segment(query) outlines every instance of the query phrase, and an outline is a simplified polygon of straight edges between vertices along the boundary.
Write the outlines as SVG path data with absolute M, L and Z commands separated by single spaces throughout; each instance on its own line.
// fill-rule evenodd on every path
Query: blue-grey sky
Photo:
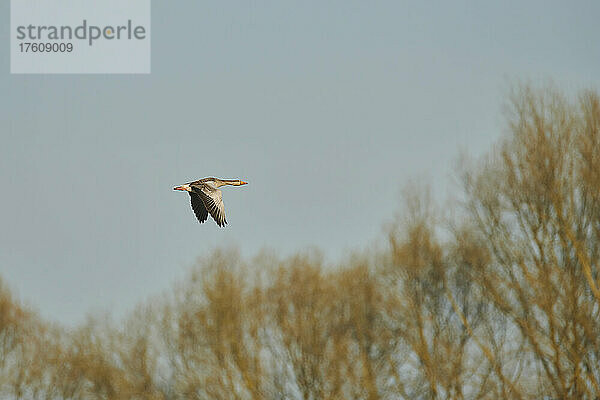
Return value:
M 249 256 L 266 246 L 284 254 L 318 245 L 332 261 L 383 237 L 382 227 L 400 207 L 400 189 L 410 178 L 426 176 L 443 196 L 460 148 L 476 155 L 485 152 L 503 131 L 502 106 L 510 83 L 520 78 L 543 82 L 549 79 L 568 91 L 600 86 L 600 2 L 528 1 L 481 2 L 319 1 L 209 2 L 197 1 L 152 1 L 152 73 L 148 75 L 9 75 L 9 1 L 0 2 L 0 187 L 0 275 L 22 300 L 39 310 L 44 317 L 68 324 L 80 323 L 89 311 L 108 310 L 120 315 L 149 296 L 167 289 L 201 256 L 217 246 L 237 245 Z M 195 221 L 186 194 L 172 191 L 173 186 L 206 176 L 249 180 L 249 186 L 223 189 L 229 225 L 221 230 L 211 220 L 202 226 Z

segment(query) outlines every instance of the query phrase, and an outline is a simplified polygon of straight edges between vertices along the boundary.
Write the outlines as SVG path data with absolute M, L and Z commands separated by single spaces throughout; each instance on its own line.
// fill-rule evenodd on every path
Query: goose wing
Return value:
M 208 212 L 200 196 L 196 193 L 192 192 L 188 192 L 190 196 L 191 206 L 199 222 L 201 223 L 205 222 L 208 216 Z
M 204 184 L 199 192 L 199 196 L 203 203 L 205 208 L 210 214 L 217 224 L 217 225 L 221 227 L 225 226 L 227 222 L 225 217 L 224 204 L 222 200 L 222 193 L 219 189 L 215 189 L 207 187 Z

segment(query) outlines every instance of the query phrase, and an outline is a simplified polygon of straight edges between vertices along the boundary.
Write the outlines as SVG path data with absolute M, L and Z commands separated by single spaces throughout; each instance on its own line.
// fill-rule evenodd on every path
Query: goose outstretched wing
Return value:
M 221 190 L 204 187 L 203 186 L 199 192 L 199 196 L 203 203 L 205 208 L 210 214 L 217 224 L 218 226 L 222 227 L 226 225 L 227 223 L 225 215 L 224 204 L 222 200 L 222 194 Z
M 201 223 L 205 222 L 208 216 L 208 212 L 200 196 L 196 193 L 192 192 L 188 192 L 190 196 L 191 206 L 199 222 Z

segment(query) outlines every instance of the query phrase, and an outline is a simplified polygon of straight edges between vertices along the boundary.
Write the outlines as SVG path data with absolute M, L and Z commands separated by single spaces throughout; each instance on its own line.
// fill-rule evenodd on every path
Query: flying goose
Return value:
M 191 205 L 198 221 L 202 223 L 206 221 L 209 213 L 215 221 L 219 227 L 225 226 L 227 222 L 225 216 L 224 205 L 222 199 L 222 192 L 218 188 L 225 185 L 240 186 L 248 183 L 240 180 L 223 180 L 212 177 L 208 177 L 176 187 L 173 190 L 187 191 L 190 195 Z

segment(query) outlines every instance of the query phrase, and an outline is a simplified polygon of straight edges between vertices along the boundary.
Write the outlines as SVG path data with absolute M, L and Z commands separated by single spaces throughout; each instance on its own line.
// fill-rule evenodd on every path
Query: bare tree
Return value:
M 536 90 L 524 85 L 513 94 L 508 118 L 509 136 L 480 168 L 466 172 L 464 181 L 468 197 L 467 210 L 475 231 L 473 239 L 487 250 L 491 261 L 472 268 L 472 277 L 495 309 L 507 319 L 510 328 L 515 330 L 514 340 L 523 339 L 527 344 L 519 358 L 528 370 L 521 380 L 531 396 L 544 395 L 563 398 L 596 398 L 599 394 L 597 363 L 599 330 L 597 277 L 598 273 L 598 183 L 597 156 L 600 113 L 597 94 L 588 91 L 582 95 L 579 106 L 571 103 L 555 89 Z

